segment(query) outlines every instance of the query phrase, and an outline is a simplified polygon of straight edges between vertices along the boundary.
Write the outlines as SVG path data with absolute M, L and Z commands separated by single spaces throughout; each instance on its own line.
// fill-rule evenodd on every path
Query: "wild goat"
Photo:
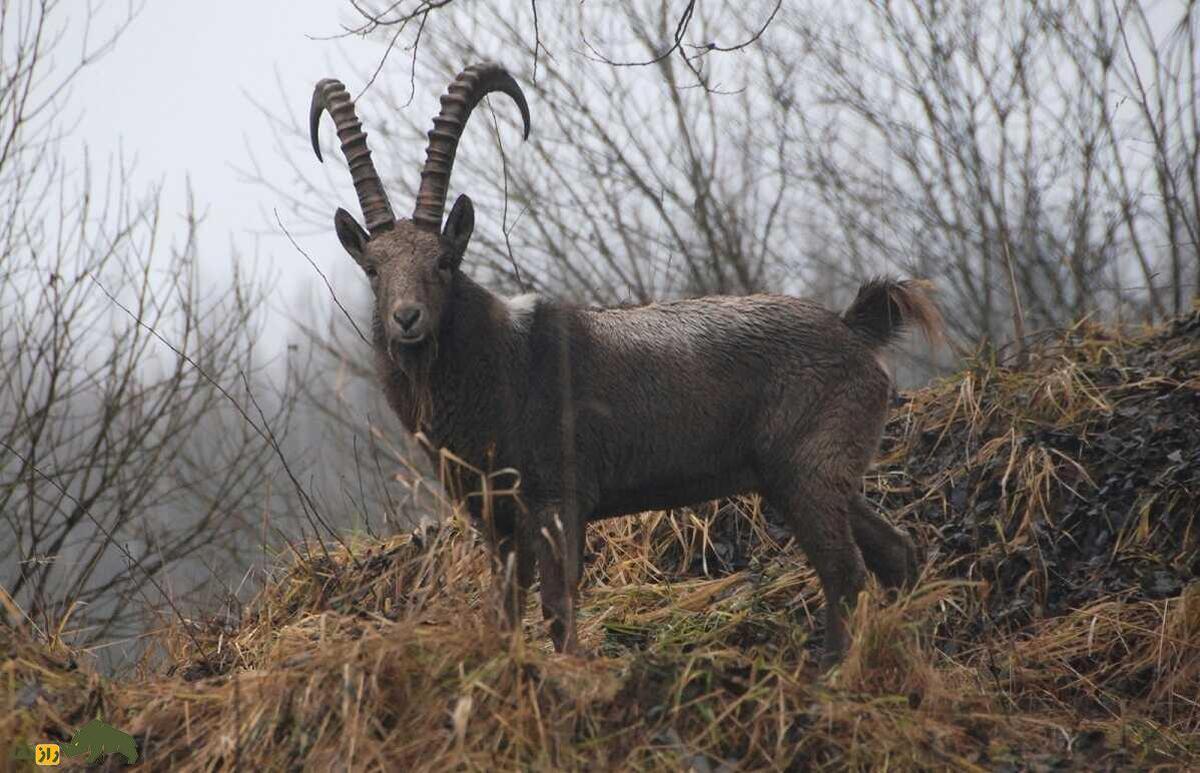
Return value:
M 785 296 L 709 297 L 616 309 L 581 308 L 530 295 L 503 299 L 471 280 L 460 268 L 475 223 L 471 198 L 459 195 L 443 227 L 442 214 L 458 142 L 472 109 L 488 92 L 503 92 L 517 103 L 528 138 L 530 119 L 526 98 L 513 77 L 498 64 L 469 66 L 452 81 L 434 120 L 412 219 L 396 219 L 375 167 L 351 99 L 340 81 L 325 79 L 314 88 L 309 133 L 319 160 L 318 123 L 324 110 L 332 114 L 365 219 L 365 230 L 340 207 L 333 220 L 341 244 L 368 276 L 375 298 L 373 337 L 376 366 L 390 404 L 406 427 L 482 471 L 509 468 L 519 473 L 519 496 L 486 503 L 476 482 L 458 490 L 494 549 L 505 625 L 518 626 L 537 562 L 543 611 L 556 649 L 570 652 L 576 645 L 574 609 L 587 523 L 601 518 L 689 504 L 756 491 L 788 518 L 798 543 L 819 575 L 826 600 L 826 657 L 835 661 L 847 646 L 846 613 L 864 584 L 864 564 L 889 588 L 913 581 L 917 568 L 913 542 L 870 508 L 859 492 L 861 478 L 876 452 L 887 410 L 890 381 L 877 356 L 909 322 L 936 336 L 941 318 L 919 282 L 879 279 L 866 283 L 842 316 L 812 303 Z

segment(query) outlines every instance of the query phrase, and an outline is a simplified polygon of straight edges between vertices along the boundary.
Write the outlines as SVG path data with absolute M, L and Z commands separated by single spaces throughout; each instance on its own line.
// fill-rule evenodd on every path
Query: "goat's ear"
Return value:
M 474 210 L 472 201 L 465 193 L 457 198 L 448 217 L 442 235 L 451 243 L 451 252 L 441 258 L 441 267 L 452 270 L 458 269 L 471 237 L 474 225 Z
M 367 243 L 369 239 L 369 235 L 357 222 L 351 214 L 344 209 L 338 208 L 334 216 L 335 229 L 340 242 L 346 251 L 359 263 L 363 262 Z

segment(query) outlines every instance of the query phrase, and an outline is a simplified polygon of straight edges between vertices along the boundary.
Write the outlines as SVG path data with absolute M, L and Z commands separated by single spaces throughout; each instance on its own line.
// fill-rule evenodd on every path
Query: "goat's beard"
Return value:
M 416 428 L 427 425 L 432 415 L 432 387 L 433 371 L 437 356 L 438 344 L 436 337 L 431 337 L 417 346 L 399 344 L 389 339 L 387 346 L 388 358 L 403 375 L 409 389 L 409 397 Z

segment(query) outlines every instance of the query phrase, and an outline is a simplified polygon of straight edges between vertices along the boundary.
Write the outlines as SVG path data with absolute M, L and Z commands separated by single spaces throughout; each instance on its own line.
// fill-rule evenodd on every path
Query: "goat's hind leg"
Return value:
M 918 553 L 914 543 L 907 533 L 891 524 L 888 520 L 874 511 L 861 494 L 855 493 L 850 500 L 850 520 L 853 536 L 859 547 L 867 567 L 878 579 L 883 586 L 890 589 L 912 588 L 918 577 L 920 563 Z
M 847 616 L 864 585 L 866 572 L 862 556 L 851 531 L 850 520 L 850 495 L 844 487 L 822 479 L 801 468 L 796 470 L 786 480 L 772 479 L 765 493 L 769 502 L 785 515 L 798 543 L 820 579 L 826 604 L 825 655 L 821 664 L 828 667 L 840 660 L 848 646 Z

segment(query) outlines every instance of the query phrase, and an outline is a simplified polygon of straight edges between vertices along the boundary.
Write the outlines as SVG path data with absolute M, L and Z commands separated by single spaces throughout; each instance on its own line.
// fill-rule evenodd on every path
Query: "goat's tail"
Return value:
M 888 277 L 878 277 L 868 281 L 861 286 L 855 299 L 842 315 L 842 320 L 853 330 L 875 347 L 881 348 L 890 344 L 909 326 L 914 325 L 922 330 L 927 340 L 932 344 L 939 342 L 943 335 L 944 323 L 938 308 L 929 296 L 929 291 L 933 289 L 932 283 L 925 280 L 899 280 Z

